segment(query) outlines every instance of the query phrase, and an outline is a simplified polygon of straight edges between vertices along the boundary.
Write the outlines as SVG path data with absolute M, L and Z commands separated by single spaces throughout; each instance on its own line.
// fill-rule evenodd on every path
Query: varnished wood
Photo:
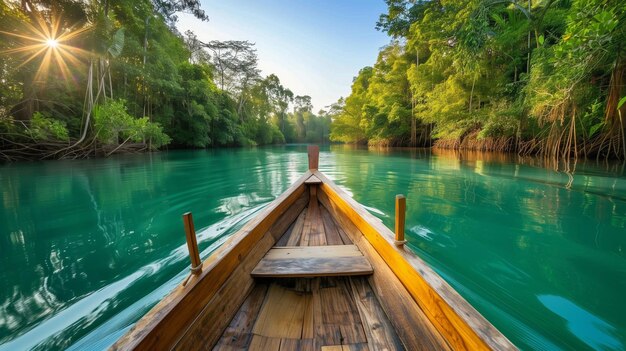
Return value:
M 319 147 L 316 145 L 309 145 L 307 149 L 308 151 L 308 156 L 309 170 L 316 170 L 318 169 L 319 159 Z
M 513 345 L 481 316 L 429 267 L 406 248 L 394 246 L 394 234 L 317 170 L 320 149 L 309 149 L 311 170 L 307 172 L 289 189 L 235 234 L 201 265 L 203 272 L 191 276 L 187 285 L 178 287 L 143 318 L 112 349 L 126 349 L 157 350 L 174 348 L 180 350 L 215 349 L 311 350 L 339 346 L 342 350 L 399 349 L 399 344 L 409 350 L 486 349 L 515 349 Z M 286 274 L 277 279 L 254 278 L 252 272 L 264 264 L 290 270 L 299 269 L 325 275 L 317 278 L 285 278 Z M 353 259 L 360 259 L 367 263 L 369 275 L 359 277 L 325 276 L 334 274 L 346 275 L 341 266 L 355 266 Z M 306 246 L 298 249 L 287 247 L 270 249 L 275 245 Z M 331 244 L 325 251 L 316 247 Z M 341 244 L 351 244 L 345 248 L 334 247 Z M 265 283 L 273 287 L 264 292 Z
M 212 299 L 208 303 L 187 329 L 175 348 L 179 350 L 193 350 L 203 345 L 212 345 L 216 343 L 223 331 L 237 311 L 239 305 L 243 302 L 249 291 L 253 288 L 255 283 L 250 273 L 265 253 L 273 245 L 280 233 L 284 232 L 289 225 L 293 222 L 306 203 L 306 197 L 301 196 L 272 226 L 256 244 L 256 249 L 244 258 L 239 265 L 228 278 Z
M 405 240 L 405 227 L 406 205 L 406 199 L 404 195 L 396 195 L 395 202 L 395 236 L 396 244 L 403 244 Z
M 425 313 L 428 318 L 454 349 L 485 350 L 489 349 L 508 350 L 516 350 L 515 346 L 453 289 L 423 261 L 407 249 L 393 245 L 393 233 L 355 201 L 348 196 L 325 176 L 316 170 L 314 174 L 322 181 L 318 198 L 329 210 L 333 208 L 335 213 L 344 216 L 363 236 L 403 285 Z M 365 251 L 363 243 L 354 242 L 372 263 L 376 270 L 377 267 Z M 360 234 L 355 233 L 352 237 L 353 241 Z
M 396 276 L 390 268 L 353 223 L 334 206 L 330 202 L 326 194 L 321 193 L 320 200 L 338 222 L 341 228 L 350 236 L 354 243 L 369 261 L 377 273 L 369 277 L 369 282 L 389 320 L 407 350 L 449 350 L 450 348 L 446 341 Z
M 254 277 L 311 277 L 368 275 L 373 273 L 373 269 L 365 257 L 361 256 L 345 257 L 319 258 L 296 258 L 274 259 L 263 259 L 254 269 L 251 274 Z
M 191 261 L 191 268 L 193 274 L 199 274 L 201 271 L 201 267 L 202 263 L 200 258 L 196 235 L 193 221 L 192 212 L 188 212 L 183 215 L 183 219 L 186 236 L 186 239 Z
M 112 346 L 111 350 L 155 350 L 168 349 L 176 344 L 189 325 L 217 292 L 235 269 L 239 266 L 242 258 L 246 256 L 254 249 L 256 244 L 277 220 L 305 191 L 304 181 L 310 177 L 311 173 L 306 171 L 289 189 L 270 204 L 229 239 L 202 264 L 202 273 L 195 278 L 190 279 L 186 285 L 178 287 L 158 304 L 146 315 L 125 335 Z M 279 233 L 270 233 L 277 238 L 284 233 L 284 229 Z

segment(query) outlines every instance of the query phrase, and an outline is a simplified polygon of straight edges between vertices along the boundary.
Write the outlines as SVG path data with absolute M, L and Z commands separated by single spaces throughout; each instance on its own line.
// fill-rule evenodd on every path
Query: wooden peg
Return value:
M 183 214 L 183 220 L 186 234 L 187 244 L 190 256 L 191 262 L 191 270 L 192 274 L 199 274 L 202 269 L 202 263 L 200 257 L 199 252 L 193 220 L 191 212 L 186 212 L 188 213 Z
M 395 208 L 395 244 L 400 247 L 406 243 L 405 236 L 405 228 L 406 206 L 406 199 L 404 195 L 398 194 L 400 195 L 396 195 Z

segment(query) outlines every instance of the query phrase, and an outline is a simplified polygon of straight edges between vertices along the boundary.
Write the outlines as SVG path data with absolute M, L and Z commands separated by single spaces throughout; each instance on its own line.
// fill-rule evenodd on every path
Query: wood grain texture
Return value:
M 276 284 L 271 284 L 266 298 L 253 329 L 254 334 L 270 337 L 299 339 L 301 337 L 305 310 L 307 304 L 305 294 L 299 293 L 285 288 Z
M 307 210 L 302 237 L 300 244 L 300 246 L 318 246 L 327 245 L 326 238 L 318 202 L 316 197 L 315 200 L 310 202 Z
M 269 230 L 274 223 L 286 210 L 290 208 L 305 191 L 303 182 L 310 177 L 311 173 L 306 171 L 289 189 L 270 204 L 229 239 L 202 264 L 202 273 L 191 278 L 185 286 L 180 286 L 167 296 L 131 328 L 129 332 L 117 341 L 110 349 L 115 350 L 159 350 L 172 348 L 177 342 L 191 323 L 217 292 L 243 259 L 255 248 L 257 242 L 269 231 L 271 235 L 277 237 L 285 231 L 287 227 L 283 228 L 279 235 Z
M 325 246 L 306 246 L 284 247 L 275 247 L 271 249 L 265 254 L 264 259 L 277 259 L 300 258 L 325 258 L 348 257 L 353 257 L 364 256 L 355 245 L 327 245 Z
M 327 245 L 338 245 L 347 244 L 345 245 L 351 244 L 351 242 L 345 243 L 342 239 L 338 229 L 335 223 L 332 219 L 328 211 L 322 206 L 320 206 L 320 212 L 322 219 L 326 236 Z
M 267 284 L 257 284 L 247 298 L 213 349 L 214 350 L 239 350 L 248 348 L 252 335 L 252 331 L 253 327 L 265 298 L 268 288 Z
M 350 220 L 330 204 L 325 194 L 319 194 L 323 205 L 327 207 L 342 229 L 352 238 L 354 243 L 374 267 L 376 273 L 369 278 L 369 282 L 391 324 L 407 350 L 449 350 L 450 348 L 446 341 L 403 285 L 371 245 Z
M 250 273 L 274 242 L 275 238 L 272 232 L 283 232 L 295 218 L 307 201 L 304 193 L 274 224 L 270 229 L 256 245 L 256 249 L 246 256 L 211 300 L 206 305 L 193 322 L 187 329 L 174 348 L 181 350 L 193 350 L 203 345 L 211 346 L 217 342 L 220 336 L 255 283 Z
M 306 211 L 301 238 L 298 246 L 314 246 L 325 245 L 325 235 L 323 231 L 323 223 L 320 228 L 320 215 L 317 197 L 314 201 L 310 201 Z M 324 240 L 323 242 L 320 236 L 324 236 Z
M 309 170 L 316 170 L 318 169 L 319 159 L 319 147 L 316 145 L 310 145 L 307 147 L 308 155 Z
M 305 179 L 305 184 L 309 185 L 314 184 L 320 184 L 323 182 L 320 179 L 313 175 L 311 175 L 306 181 Z
M 362 343 L 367 341 L 358 310 L 344 280 L 338 280 L 337 287 L 319 288 L 319 300 L 313 300 L 320 304 L 321 319 L 315 320 L 316 335 L 316 339 L 320 341 L 320 345 L 331 345 L 357 343 Z
M 333 276 L 342 276 L 369 275 L 374 272 L 372 267 L 368 261 L 363 255 L 346 257 L 299 258 L 275 259 L 262 259 L 250 274 L 254 277 L 310 277 Z
M 288 241 L 291 236 L 291 235 L 296 224 L 296 222 L 293 222 L 285 232 L 278 240 L 274 246 L 277 247 L 282 247 L 287 246 Z
M 248 349 L 250 351 L 280 351 L 281 338 L 275 338 L 267 337 L 259 335 L 253 335 L 250 345 Z
M 194 225 L 192 213 L 188 212 L 183 215 L 183 219 L 184 227 L 186 235 L 186 239 L 189 253 L 191 261 L 191 268 L 194 269 L 198 267 L 201 268 L 202 263 L 200 258 Z M 200 274 L 200 269 L 192 271 L 193 274 Z
M 455 349 L 483 350 L 487 349 L 506 350 L 517 350 L 515 346 L 453 289 L 421 259 L 404 247 L 396 247 L 393 243 L 393 233 L 359 204 L 348 196 L 331 181 L 318 171 L 313 172 L 323 182 L 320 186 L 318 197 L 332 214 L 344 216 L 361 234 L 355 233 L 351 234 L 346 230 L 353 241 L 360 236 L 364 237 L 374 250 L 402 283 L 413 298 L 435 326 L 450 344 Z M 372 261 L 360 243 L 355 242 L 359 249 Z
M 365 333 L 367 337 L 368 345 L 371 350 L 404 350 L 403 346 L 392 325 L 367 281 L 363 278 L 350 278 L 349 280 L 351 291 L 361 318 Z
M 280 351 L 315 351 L 313 339 L 281 339 L 280 347 Z
M 375 349 L 371 349 L 367 343 L 359 343 L 357 344 L 337 345 L 327 346 L 323 346 L 321 347 L 321 351 L 364 351 L 373 350 Z
M 405 229 L 406 207 L 406 197 L 403 195 L 396 195 L 395 202 L 395 239 L 397 242 L 401 242 L 405 240 Z
M 286 246 L 297 246 L 300 242 L 303 230 L 304 222 L 306 215 L 307 209 L 305 208 L 298 217 L 295 223 L 292 231 L 286 244 Z

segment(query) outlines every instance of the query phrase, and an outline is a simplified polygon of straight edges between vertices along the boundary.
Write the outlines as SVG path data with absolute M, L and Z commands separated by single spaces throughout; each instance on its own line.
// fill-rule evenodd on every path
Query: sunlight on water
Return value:
M 0 350 L 43 349 L 106 349 L 188 274 L 189 262 L 181 216 L 186 211 L 193 211 L 202 258 L 206 258 L 251 217 L 290 186 L 307 169 L 306 146 L 230 150 L 169 152 L 95 160 L 29 163 L 0 166 Z M 626 179 L 622 165 L 579 164 L 572 177 L 542 166 L 539 159 L 518 160 L 509 155 L 413 150 L 369 150 L 335 146 L 320 153 L 320 169 L 390 228 L 394 228 L 394 195 L 407 195 L 407 243 L 517 346 L 526 349 L 624 349 L 626 340 L 626 272 Z

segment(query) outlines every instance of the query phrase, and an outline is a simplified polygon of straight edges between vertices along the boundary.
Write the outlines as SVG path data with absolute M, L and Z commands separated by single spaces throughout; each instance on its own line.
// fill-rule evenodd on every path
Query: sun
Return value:
M 46 40 L 46 45 L 50 48 L 54 49 L 58 47 L 59 43 L 56 39 L 52 38 L 50 38 Z
M 35 82 L 45 80 L 52 65 L 56 65 L 59 69 L 64 78 L 71 77 L 70 70 L 70 66 L 77 66 L 83 64 L 79 59 L 80 55 L 84 57 L 89 55 L 88 51 L 69 45 L 68 41 L 84 33 L 89 30 L 88 26 L 73 30 L 68 29 L 62 30 L 60 18 L 52 18 L 48 21 L 44 20 L 43 17 L 33 18 L 33 23 L 24 22 L 22 32 L 12 32 L 0 31 L 1 34 L 18 38 L 22 41 L 22 45 L 6 51 L 0 51 L 0 54 L 20 54 L 24 56 L 24 61 L 19 65 L 22 66 L 31 61 L 36 59 L 40 59 L 40 65 L 34 77 Z

